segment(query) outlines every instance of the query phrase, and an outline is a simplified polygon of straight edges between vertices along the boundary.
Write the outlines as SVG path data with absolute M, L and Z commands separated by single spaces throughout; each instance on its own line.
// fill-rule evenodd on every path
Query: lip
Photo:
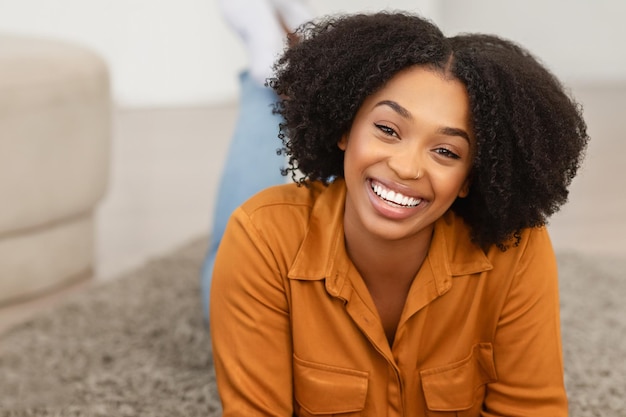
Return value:
M 369 178 L 366 182 L 367 193 L 370 201 L 375 211 L 383 217 L 394 220 L 402 220 L 410 217 L 423 210 L 423 209 L 427 202 L 428 201 L 418 196 L 406 188 L 402 188 L 391 186 L 386 182 Z M 411 207 L 401 206 L 388 202 L 377 195 L 373 190 L 372 185 L 373 183 L 377 183 L 386 188 L 400 193 L 408 197 L 419 198 L 422 200 L 417 206 Z

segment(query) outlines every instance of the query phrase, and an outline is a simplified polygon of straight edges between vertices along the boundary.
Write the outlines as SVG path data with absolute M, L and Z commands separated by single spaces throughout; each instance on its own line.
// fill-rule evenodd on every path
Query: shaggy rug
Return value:
M 0 338 L 0 416 L 217 416 L 221 413 L 214 380 L 209 336 L 202 319 L 199 299 L 198 274 L 206 246 L 206 238 L 191 242 L 173 253 L 155 260 L 117 280 L 93 286 L 86 291 L 71 297 L 61 305 L 10 330 Z M 561 252 L 558 256 L 561 280 L 563 342 L 571 416 L 626 417 L 626 285 L 624 260 L 596 260 Z

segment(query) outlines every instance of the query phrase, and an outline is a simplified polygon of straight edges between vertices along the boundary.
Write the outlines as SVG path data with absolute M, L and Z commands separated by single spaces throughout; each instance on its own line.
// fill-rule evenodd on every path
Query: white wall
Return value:
M 450 35 L 460 32 L 481 32 L 494 33 L 518 42 L 525 46 L 545 63 L 559 77 L 567 83 L 612 82 L 626 82 L 626 53 L 623 45 L 626 40 L 626 1 L 616 0 L 441 0 L 441 19 L 444 32 Z
M 112 77 L 114 98 L 122 107 L 151 107 L 201 104 L 233 99 L 237 92 L 236 73 L 245 66 L 245 56 L 239 42 L 222 21 L 215 0 L 0 0 L 0 32 L 12 32 L 50 36 L 79 42 L 95 49 L 108 61 Z M 562 77 L 575 80 L 626 79 L 626 55 L 618 48 L 620 41 L 626 40 L 626 27 L 620 19 L 626 14 L 626 3 L 619 0 L 576 1 L 560 0 L 531 0 L 525 1 L 499 0 L 310 0 L 319 14 L 388 8 L 417 11 L 435 21 L 449 34 L 461 31 L 479 31 L 497 33 L 521 42 L 532 50 Z
M 123 106 L 149 106 L 189 104 L 222 98 L 232 94 L 232 82 L 218 82 L 226 54 L 228 63 L 237 59 L 237 46 L 219 17 L 215 2 L 208 0 L 0 0 L 0 32 L 11 31 L 28 34 L 41 34 L 79 42 L 92 47 L 108 61 L 112 77 L 115 99 Z

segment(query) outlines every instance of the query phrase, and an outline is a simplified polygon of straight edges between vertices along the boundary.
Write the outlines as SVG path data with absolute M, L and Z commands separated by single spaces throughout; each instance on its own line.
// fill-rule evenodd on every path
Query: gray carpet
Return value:
M 0 338 L 0 416 L 220 416 L 212 367 L 210 340 L 202 321 L 198 292 L 198 274 L 205 247 L 205 239 L 198 239 L 169 255 L 155 260 L 117 280 L 90 288 L 86 293 L 75 295 L 62 305 L 11 330 Z M 596 261 L 573 254 L 559 254 L 566 381 L 570 398 L 571 416 L 626 417 L 626 296 L 625 261 L 612 260 Z

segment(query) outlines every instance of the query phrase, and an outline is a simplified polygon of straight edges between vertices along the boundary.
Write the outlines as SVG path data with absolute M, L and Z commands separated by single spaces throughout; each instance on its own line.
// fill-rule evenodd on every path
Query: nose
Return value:
M 418 146 L 405 146 L 403 147 L 398 147 L 392 155 L 388 159 L 388 165 L 392 171 L 396 174 L 399 179 L 408 180 L 413 180 L 418 179 L 424 175 L 424 168 L 421 150 Z

